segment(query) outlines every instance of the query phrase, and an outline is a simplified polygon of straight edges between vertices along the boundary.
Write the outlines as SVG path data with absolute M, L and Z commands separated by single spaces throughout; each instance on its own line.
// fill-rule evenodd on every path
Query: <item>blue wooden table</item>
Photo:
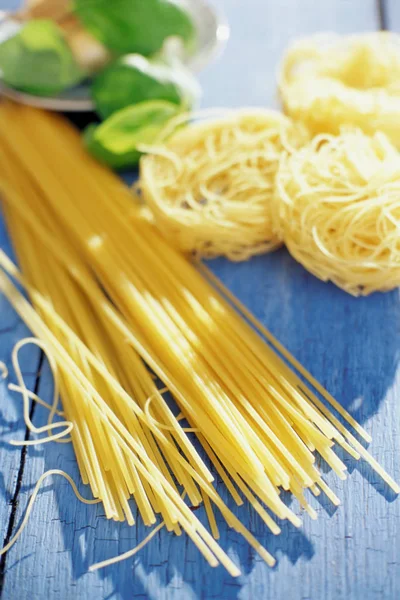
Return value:
M 273 538 L 248 506 L 232 509 L 278 560 L 276 568 L 270 570 L 239 536 L 228 529 L 224 522 L 220 523 L 221 543 L 244 573 L 237 581 L 229 577 L 222 568 L 210 569 L 187 538 L 177 538 L 162 529 L 149 545 L 134 559 L 96 573 L 87 573 L 88 565 L 134 547 L 148 532 L 139 522 L 133 529 L 106 521 L 100 506 L 84 506 L 75 499 L 67 482 L 60 478 L 47 481 L 40 494 L 27 528 L 18 542 L 0 562 L 0 596 L 2 600 L 92 600 L 146 598 L 164 600 L 192 599 L 319 600 L 395 600 L 400 598 L 400 504 L 367 465 L 346 459 L 350 477 L 343 483 L 327 472 L 328 483 L 343 501 L 337 511 L 325 501 L 312 500 L 319 517 L 314 523 L 305 514 L 301 531 L 283 523 L 283 535 Z M 220 260 L 212 262 L 212 268 L 316 377 L 361 421 L 373 437 L 372 454 L 400 482 L 400 386 L 398 364 L 400 341 L 400 303 L 398 291 L 355 299 L 331 285 L 320 283 L 293 261 L 284 249 L 239 265 Z M 215 3 L 225 10 L 231 25 L 231 38 L 225 53 L 201 75 L 205 106 L 276 105 L 275 76 L 276 64 L 289 39 L 320 30 L 348 32 L 400 27 L 400 0 L 388 0 L 380 6 L 373 0 L 221 0 Z M 28 436 L 22 418 L 21 398 L 10 393 L 3 381 L 0 388 L 0 533 L 5 541 L 16 531 L 34 484 L 46 469 L 61 468 L 80 480 L 71 446 L 51 444 L 23 450 L 8 446 L 8 440 Z M 0 359 L 9 364 L 12 345 L 27 333 L 7 302 L 0 296 Z M 22 360 L 27 383 L 49 400 L 52 386 L 47 368 L 36 351 L 28 350 Z M 0 244 L 8 251 L 10 246 L 4 226 L 0 225 Z M 35 407 L 33 420 L 40 425 L 45 417 L 40 407 Z M 11 1 L 1 0 L 0 8 L 11 8 Z

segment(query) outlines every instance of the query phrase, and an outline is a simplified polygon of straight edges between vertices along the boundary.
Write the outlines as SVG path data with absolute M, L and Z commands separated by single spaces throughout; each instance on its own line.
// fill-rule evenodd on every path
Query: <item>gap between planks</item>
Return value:
M 383 31 L 389 30 L 388 21 L 388 19 L 387 0 L 376 0 L 377 4 L 377 9 L 379 28 L 382 32 Z
M 28 446 L 22 446 L 20 464 L 18 470 L 16 486 L 10 503 L 11 505 L 11 512 L 8 520 L 6 532 L 3 542 L 3 547 L 9 542 L 12 537 L 14 528 L 18 505 L 19 495 L 21 489 L 24 473 L 27 456 Z M 0 557 L 0 599 L 2 599 L 5 580 L 7 563 L 7 552 Z M 36 374 L 34 388 L 34 392 L 38 393 L 40 384 L 41 374 L 44 358 L 44 354 L 41 349 L 38 361 L 38 365 L 36 370 Z M 33 401 L 31 406 L 29 414 L 31 421 L 34 415 L 37 402 Z M 26 425 L 24 440 L 29 441 L 31 433 L 28 427 Z

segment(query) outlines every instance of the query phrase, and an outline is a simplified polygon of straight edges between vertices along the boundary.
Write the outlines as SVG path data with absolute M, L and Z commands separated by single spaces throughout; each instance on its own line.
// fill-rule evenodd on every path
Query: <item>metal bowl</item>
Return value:
M 179 0 L 179 2 L 191 15 L 197 30 L 197 46 L 194 52 L 184 60 L 193 73 L 201 70 L 222 51 L 229 37 L 229 27 L 223 15 L 210 6 L 206 0 Z M 94 107 L 90 94 L 90 82 L 85 82 L 54 97 L 42 97 L 20 92 L 8 86 L 0 80 L 0 94 L 21 103 L 56 111 L 69 112 L 81 112 L 92 111 Z M 0 37 L 8 37 L 6 30 L 13 26 L 4 12 L 0 17 L 2 19 Z

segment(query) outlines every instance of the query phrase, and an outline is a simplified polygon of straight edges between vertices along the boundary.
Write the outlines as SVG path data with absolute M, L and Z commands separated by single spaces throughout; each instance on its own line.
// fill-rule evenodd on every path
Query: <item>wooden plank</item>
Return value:
M 23 439 L 25 434 L 25 425 L 22 415 L 22 402 L 18 395 L 10 393 L 8 389 L 9 378 L 0 379 L 0 524 L 0 538 L 3 544 L 7 537 L 9 523 L 16 508 L 17 496 L 19 484 L 18 480 L 23 477 L 24 461 L 24 453 L 22 448 L 10 446 L 9 441 L 13 439 Z M 29 331 L 19 319 L 4 297 L 0 295 L 0 361 L 4 362 L 10 374 L 10 378 L 14 378 L 11 362 L 11 354 L 14 344 L 20 339 L 29 335 Z M 20 365 L 27 385 L 33 388 L 35 381 L 39 355 L 37 350 L 21 353 Z M 0 220 L 0 247 L 12 256 L 10 244 L 3 222 Z M 5 561 L 0 559 L 0 591 Z
M 0 5 L 0 10 L 9 11 L 11 12 L 17 10 L 22 5 L 22 1 L 16 0 L 1 0 Z
M 236 106 L 255 105 L 278 106 L 275 82 L 276 71 L 283 52 L 288 43 L 295 38 L 322 31 L 331 31 L 345 33 L 377 29 L 378 24 L 375 0 L 326 0 L 317 2 L 313 0 L 253 0 L 245 4 L 240 0 L 213 0 L 213 4 L 225 13 L 231 28 L 231 35 L 224 54 L 201 74 L 200 80 L 203 85 L 204 106 Z
M 10 553 L 3 597 L 24 600 L 49 597 L 53 600 L 150 598 L 164 600 L 207 598 L 345 600 L 395 599 L 400 593 L 399 547 L 400 531 L 400 509 L 374 475 L 364 466 L 348 461 L 352 476 L 343 485 L 328 472 L 327 481 L 343 500 L 343 506 L 333 513 L 327 504 L 312 500 L 320 518 L 315 523 L 304 517 L 304 527 L 298 531 L 284 523 L 282 535 L 276 538 L 268 534 L 259 519 L 245 506 L 234 511 L 280 562 L 274 570 L 268 569 L 240 538 L 220 523 L 222 545 L 241 566 L 244 576 L 234 581 L 220 569 L 210 570 L 187 539 L 173 537 L 163 530 L 135 559 L 97 573 L 86 574 L 88 564 L 131 548 L 148 533 L 140 523 L 133 529 L 106 522 L 99 507 L 84 507 L 75 500 L 66 482 L 58 479 L 41 494 L 26 531 Z M 398 336 L 400 327 L 400 306 L 397 292 L 355 300 L 330 285 L 323 284 L 309 275 L 283 251 L 238 266 L 219 259 L 212 263 L 213 268 L 229 286 L 296 355 L 345 405 L 350 407 L 374 436 L 372 450 L 377 459 L 399 480 L 399 385 L 397 371 Z M 232 39 L 224 56 L 201 76 L 204 90 L 204 106 L 221 105 L 272 104 L 274 96 L 274 74 L 277 61 L 287 41 L 295 36 L 323 29 L 342 31 L 373 29 L 377 26 L 375 4 L 364 0 L 314 2 L 310 0 L 275 2 L 271 0 L 254 0 L 246 5 L 238 0 L 227 0 L 224 5 L 232 27 Z M 77 479 L 76 464 L 70 447 L 63 445 L 47 445 L 39 452 L 30 450 L 17 517 L 21 518 L 32 486 L 41 474 L 49 468 L 63 468 Z M 49 398 L 51 383 L 48 377 L 42 378 L 40 393 Z M 42 421 L 45 415 L 38 408 L 37 418 Z
M 399 32 L 400 30 L 400 7 L 399 3 L 395 0 L 383 0 L 384 15 L 386 22 L 386 28 L 392 31 Z
M 315 374 L 328 389 L 364 423 L 373 436 L 372 453 L 398 479 L 400 475 L 398 456 L 399 428 L 398 346 L 397 337 L 400 316 L 398 292 L 361 299 L 352 298 L 331 286 L 317 281 L 294 262 L 285 251 L 252 262 L 252 280 L 244 287 L 246 265 L 240 265 L 233 274 L 223 261 L 218 261 L 217 271 L 246 304 L 256 306 L 256 313 L 303 363 Z M 392 598 L 391 590 L 400 591 L 398 563 L 400 506 L 398 501 L 389 503 L 383 487 L 377 484 L 379 492 L 368 483 L 379 481 L 363 464 L 353 472 L 349 481 L 333 486 L 344 503 L 330 519 L 320 506 L 318 523 L 305 519 L 303 532 L 307 538 L 296 541 L 288 536 L 283 543 L 283 554 L 290 548 L 289 556 L 283 557 L 273 576 L 263 571 L 255 578 L 251 577 L 246 597 L 257 596 L 258 585 L 268 590 L 267 598 L 281 598 L 286 594 L 291 598 L 377 598 L 379 589 L 383 598 Z M 299 588 L 298 594 L 291 592 L 294 581 Z M 294 567 L 290 564 L 291 559 L 297 563 Z M 374 594 L 367 595 L 368 590 L 374 590 Z M 355 469 L 351 460 L 348 465 Z

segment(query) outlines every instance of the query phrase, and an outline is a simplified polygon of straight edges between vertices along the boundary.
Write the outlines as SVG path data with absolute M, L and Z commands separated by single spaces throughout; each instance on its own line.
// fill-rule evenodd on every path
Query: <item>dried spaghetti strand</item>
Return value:
M 155 527 L 154 527 L 150 533 L 138 544 L 132 549 L 126 552 L 111 558 L 94 564 L 89 567 L 89 572 L 91 572 L 125 560 L 135 555 L 148 544 L 157 533 L 165 526 L 165 522 L 162 522 Z M 181 496 L 183 500 L 186 495 L 186 491 Z
M 45 408 L 50 411 L 52 409 L 52 405 L 48 403 L 38 396 L 38 395 L 27 388 L 21 387 L 15 384 L 10 383 L 8 386 L 8 390 L 22 394 L 24 393 L 32 400 L 39 404 Z M 55 414 L 61 417 L 65 416 L 65 414 L 62 410 L 56 409 Z
M 366 442 L 371 442 L 372 438 L 368 433 L 339 403 L 312 375 L 277 339 L 266 327 L 262 325 L 245 305 L 237 298 L 230 291 L 212 272 L 209 268 L 201 262 L 197 262 L 196 266 L 204 275 L 229 301 L 259 332 L 263 336 L 267 339 L 276 350 L 306 379 L 341 415 L 357 432 Z M 297 383 L 300 388 L 303 384 L 298 378 Z M 311 393 L 308 389 L 307 393 Z
M 157 390 L 153 395 L 148 398 L 145 404 L 144 409 L 149 425 L 149 427 L 155 426 L 160 429 L 170 431 L 175 431 L 175 427 L 171 425 L 167 425 L 160 422 L 155 419 L 151 413 L 150 408 L 151 404 L 154 400 L 154 399 L 158 397 L 158 394 L 162 394 L 168 392 L 168 388 L 162 388 L 161 390 Z M 182 431 L 186 433 L 191 432 L 199 432 L 199 428 L 183 427 Z
M 18 530 L 8 543 L 0 550 L 0 555 L 5 553 L 13 546 L 24 530 L 27 524 L 42 483 L 48 477 L 54 475 L 59 475 L 65 478 L 70 484 L 75 495 L 82 503 L 89 504 L 95 504 L 101 501 L 98 499 L 86 499 L 80 494 L 74 481 L 68 473 L 58 469 L 51 469 L 42 474 L 35 486 L 27 506 L 24 517 Z
M 36 434 L 50 432 L 49 436 L 33 440 L 10 440 L 10 444 L 16 446 L 26 446 L 42 444 L 54 441 L 59 441 L 69 435 L 73 428 L 73 423 L 67 420 L 55 422 L 53 421 L 54 415 L 58 413 L 57 407 L 59 398 L 57 366 L 46 345 L 39 339 L 27 337 L 17 342 L 14 347 L 12 353 L 12 363 L 18 381 L 18 385 L 9 384 L 9 389 L 21 393 L 23 400 L 24 409 L 23 412 L 25 424 L 30 431 Z M 21 349 L 28 345 L 34 345 L 40 348 L 45 354 L 49 363 L 53 377 L 53 401 L 51 406 L 44 402 L 35 394 L 29 391 L 26 387 L 19 361 L 19 353 Z M 49 409 L 49 418 L 47 426 L 37 427 L 31 421 L 30 416 L 29 399 L 33 399 L 40 401 L 38 402 Z M 57 433 L 51 433 L 55 429 L 59 429 L 63 427 L 63 430 Z
M 155 527 L 154 527 L 150 533 L 134 548 L 124 553 L 114 557 L 102 561 L 89 566 L 89 573 L 111 565 L 128 559 L 135 555 L 148 544 L 157 533 L 166 525 L 162 522 Z

